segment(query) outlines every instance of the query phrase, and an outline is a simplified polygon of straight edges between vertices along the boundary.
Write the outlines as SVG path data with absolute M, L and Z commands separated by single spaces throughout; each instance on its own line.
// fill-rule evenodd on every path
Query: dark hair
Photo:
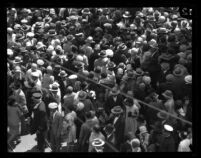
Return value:
M 101 130 L 100 126 L 97 124 L 93 127 L 93 130 L 97 133 L 99 133 Z
M 86 112 L 85 115 L 86 119 L 88 119 L 92 118 L 91 112 Z
M 16 101 L 16 98 L 12 95 L 10 96 L 9 97 L 7 103 L 8 105 L 13 106 Z
M 20 82 L 16 82 L 14 85 L 14 89 L 18 89 L 22 87 L 21 86 Z
M 107 73 L 103 72 L 101 74 L 101 78 L 103 78 L 103 79 L 107 77 Z

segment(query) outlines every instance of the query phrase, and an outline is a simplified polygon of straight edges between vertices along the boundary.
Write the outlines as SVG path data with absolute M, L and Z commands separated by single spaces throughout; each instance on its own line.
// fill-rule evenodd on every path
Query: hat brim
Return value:
M 21 60 L 19 61 L 15 62 L 17 61 L 13 61 L 14 64 L 22 63 L 24 61 Z
M 53 91 L 58 91 L 60 89 L 53 89 L 51 88 L 48 90 Z
M 181 73 L 177 74 L 176 75 L 175 71 L 173 71 L 173 75 L 179 77 L 183 76 L 184 74 L 183 70 L 181 70 Z
M 78 96 L 78 99 L 81 101 L 86 99 L 87 95 L 85 95 L 85 96 L 81 98 Z
M 123 17 L 126 18 L 130 18 L 131 16 L 132 15 L 127 15 L 123 14 Z
M 89 12 L 84 12 L 86 11 L 82 10 L 81 13 L 86 15 L 90 15 L 91 14 L 90 10 Z
M 123 113 L 123 110 L 122 109 L 119 111 L 118 112 L 113 109 L 111 109 L 111 112 L 114 114 L 119 114 Z
M 47 36 L 51 36 L 49 37 L 53 36 L 56 36 L 57 34 L 58 33 L 53 34 L 49 34 L 49 33 L 48 31 Z
M 103 141 L 102 140 L 100 145 L 99 143 L 98 145 L 94 143 L 96 142 L 92 142 L 92 146 L 96 147 L 100 147 L 104 145 L 106 143 Z

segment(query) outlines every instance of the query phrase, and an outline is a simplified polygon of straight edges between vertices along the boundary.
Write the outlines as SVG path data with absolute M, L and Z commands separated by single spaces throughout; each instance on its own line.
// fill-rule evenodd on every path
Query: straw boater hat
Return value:
M 140 126 L 139 128 L 140 134 L 148 133 L 146 126 Z
M 173 98 L 173 96 L 172 91 L 168 90 L 167 90 L 163 93 L 162 94 L 165 98 L 169 99 Z
M 111 111 L 113 114 L 119 114 L 123 113 L 123 109 L 119 106 L 116 106 L 112 108 Z
M 154 48 L 158 48 L 158 44 L 157 44 L 156 40 L 153 39 L 148 42 L 148 43 L 150 47 Z
M 173 127 L 167 124 L 164 124 L 164 129 L 168 132 L 172 132 L 174 130 Z
M 81 101 L 86 99 L 87 95 L 88 94 L 84 91 L 80 91 L 78 95 L 78 99 Z
M 74 74 L 72 76 L 71 74 L 68 78 L 71 80 L 74 80 L 78 78 L 78 76 Z
M 25 35 L 28 37 L 34 37 L 34 33 L 33 32 L 29 32 Z
M 58 91 L 59 89 L 59 84 L 55 82 L 52 84 L 50 84 L 50 89 L 48 90 L 53 91 Z
M 37 62 L 38 65 L 43 66 L 44 65 L 44 61 L 42 59 L 38 59 Z
M 179 68 L 174 69 L 173 74 L 174 76 L 179 77 L 183 76 L 184 74 L 184 70 L 178 67 Z
M 95 41 L 94 42 L 93 37 L 89 36 L 85 41 L 87 43 L 94 43 Z
M 42 43 L 43 42 L 38 42 L 36 46 L 37 50 L 38 49 L 46 47 L 47 46 Z
M 51 109 L 57 109 L 58 108 L 58 104 L 55 102 L 51 102 L 53 103 L 49 103 L 48 108 Z
M 16 56 L 13 62 L 15 64 L 17 64 L 23 62 L 21 58 L 22 57 Z
M 104 145 L 106 143 L 101 139 L 97 138 L 92 141 L 92 146 L 96 147 L 100 147 Z
M 67 75 L 67 74 L 64 70 L 62 71 L 57 75 L 61 77 L 66 77 Z

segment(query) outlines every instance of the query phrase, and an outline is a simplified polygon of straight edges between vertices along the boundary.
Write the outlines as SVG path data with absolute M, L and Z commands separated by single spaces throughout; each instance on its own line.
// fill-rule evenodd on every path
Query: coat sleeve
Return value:
M 58 117 L 57 122 L 58 120 L 57 125 L 57 131 L 56 135 L 58 138 L 61 134 L 62 126 L 63 121 L 63 117 L 60 115 L 58 115 Z

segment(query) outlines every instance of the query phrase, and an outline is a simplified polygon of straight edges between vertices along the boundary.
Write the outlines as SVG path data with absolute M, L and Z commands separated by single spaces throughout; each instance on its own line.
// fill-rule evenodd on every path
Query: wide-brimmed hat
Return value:
M 96 147 L 100 147 L 104 145 L 106 143 L 101 139 L 97 138 L 92 141 L 92 146 Z
M 191 84 L 192 82 L 192 75 L 189 75 L 185 76 L 184 81 L 185 79 L 186 84 Z
M 136 68 L 135 74 L 138 76 L 140 76 L 144 74 L 144 71 L 140 68 Z
M 16 56 L 13 62 L 15 64 L 23 62 L 21 58 L 22 57 Z
M 125 13 L 123 15 L 124 18 L 130 18 L 131 16 L 129 11 L 125 11 Z
M 96 41 L 94 41 L 92 36 L 90 36 L 84 41 L 87 43 L 94 43 Z
M 155 42 L 157 41 L 153 39 L 148 42 L 149 46 L 153 48 L 157 48 L 158 46 L 157 42 Z
M 90 15 L 91 13 L 89 9 L 90 8 L 85 8 L 80 12 L 85 15 Z
M 165 112 L 166 111 L 162 112 L 161 111 L 157 113 L 157 117 L 163 120 L 165 120 L 169 117 L 168 116 Z
M 72 76 L 71 74 L 68 78 L 71 80 L 79 78 L 78 77 L 78 76 L 74 74 Z
M 57 109 L 58 108 L 58 104 L 55 102 L 51 102 L 53 103 L 49 103 L 48 108 L 51 109 Z
M 163 93 L 162 94 L 165 98 L 170 99 L 174 96 L 173 95 L 172 91 L 168 90 L 167 90 Z
M 177 77 L 180 77 L 184 75 L 184 69 L 179 68 L 178 66 L 177 68 L 173 70 L 173 75 Z
M 57 75 L 61 77 L 66 77 L 67 75 L 67 73 L 63 70 Z
M 43 22 L 36 22 L 35 24 L 35 28 L 42 28 L 42 26 Z
M 57 34 L 55 30 L 56 29 L 50 29 L 47 34 L 49 36 L 56 36 Z
M 81 100 L 85 100 L 87 96 L 87 93 L 84 91 L 80 91 L 78 95 L 78 99 Z
M 110 94 L 113 95 L 118 95 L 120 92 L 118 88 L 117 87 L 113 87 Z
M 44 65 L 44 61 L 42 59 L 38 59 L 37 62 L 38 65 L 43 66 Z
M 53 91 L 58 91 L 59 89 L 59 84 L 55 82 L 56 83 L 50 84 L 50 89 L 48 90 Z
M 113 114 L 119 114 L 123 113 L 123 109 L 119 106 L 116 106 L 112 108 L 111 111 Z
M 42 43 L 43 42 L 38 42 L 36 46 L 37 50 L 38 49 L 46 47 L 47 46 Z
M 29 32 L 25 35 L 28 37 L 34 37 L 34 33 L 33 32 Z

